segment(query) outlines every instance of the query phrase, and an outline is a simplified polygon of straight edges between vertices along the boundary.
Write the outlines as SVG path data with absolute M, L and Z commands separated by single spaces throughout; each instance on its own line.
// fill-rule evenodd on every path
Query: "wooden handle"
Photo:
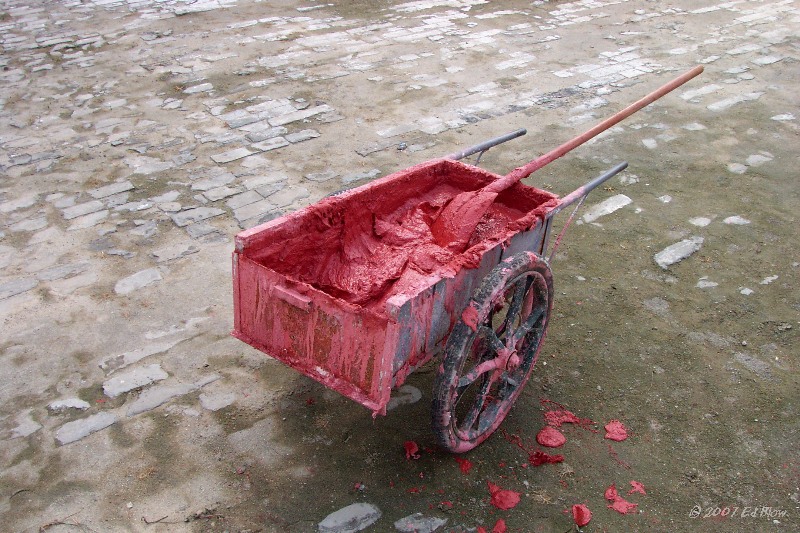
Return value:
M 699 65 L 681 75 L 670 82 L 637 101 L 580 135 L 521 167 L 517 168 L 507 175 L 486 187 L 485 191 L 499 193 L 530 174 L 564 155 L 573 149 L 591 139 L 668 93 L 692 79 L 704 71 L 704 67 Z

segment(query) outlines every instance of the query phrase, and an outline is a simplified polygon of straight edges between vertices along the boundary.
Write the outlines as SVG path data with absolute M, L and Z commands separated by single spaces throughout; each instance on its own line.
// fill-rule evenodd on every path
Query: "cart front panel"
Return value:
M 234 252 L 235 319 L 233 335 L 310 377 L 373 410 L 380 410 L 388 402 L 391 375 L 388 369 L 393 356 L 392 348 L 396 343 L 387 319 L 363 310 L 356 311 L 312 287 L 296 284 L 277 273 L 239 254 Z

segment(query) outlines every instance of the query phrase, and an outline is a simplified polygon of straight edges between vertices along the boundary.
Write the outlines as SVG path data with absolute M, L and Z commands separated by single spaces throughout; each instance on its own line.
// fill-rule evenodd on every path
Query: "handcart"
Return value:
M 409 374 L 435 357 L 440 357 L 433 390 L 432 423 L 439 445 L 452 452 L 463 453 L 483 442 L 502 422 L 530 376 L 546 333 L 553 302 L 553 279 L 549 258 L 561 237 L 551 243 L 554 215 L 569 206 L 582 201 L 592 190 L 628 166 L 622 162 L 564 197 L 521 183 L 521 179 L 698 74 L 703 69 L 699 66 L 579 137 L 503 177 L 459 160 L 524 134 L 522 129 L 443 158 L 419 164 L 347 191 L 238 234 L 233 255 L 234 336 L 373 411 L 374 416 L 385 414 L 391 391 L 404 383 Z M 460 245 L 442 241 L 432 228 L 458 196 L 494 187 L 493 198 Z

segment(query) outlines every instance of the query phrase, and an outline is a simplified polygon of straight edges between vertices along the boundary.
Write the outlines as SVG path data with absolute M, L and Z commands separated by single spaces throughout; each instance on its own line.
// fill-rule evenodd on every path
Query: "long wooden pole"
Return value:
M 610 128 L 631 115 L 700 74 L 704 71 L 704 66 L 697 66 L 682 75 L 630 105 L 587 131 L 521 167 L 515 169 L 507 175 L 484 188 L 485 192 L 500 192 L 539 169 Z
M 499 193 L 546 165 L 613 126 L 634 113 L 703 72 L 703 66 L 697 66 L 600 123 L 589 130 L 523 166 L 515 169 L 505 176 L 478 190 L 459 193 L 445 206 L 431 226 L 432 233 L 437 244 L 451 250 L 460 252 L 466 247 L 474 230 Z

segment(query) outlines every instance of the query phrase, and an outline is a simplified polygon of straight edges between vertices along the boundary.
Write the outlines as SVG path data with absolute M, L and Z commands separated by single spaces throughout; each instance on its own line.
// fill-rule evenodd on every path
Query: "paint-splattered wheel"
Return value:
M 441 447 L 455 453 L 462 453 L 472 449 L 488 438 L 504 419 L 530 375 L 546 332 L 552 301 L 553 290 L 552 273 L 546 261 L 534 253 L 522 252 L 502 262 L 485 278 L 452 331 L 445 348 L 444 360 L 438 370 L 434 386 L 433 429 Z

